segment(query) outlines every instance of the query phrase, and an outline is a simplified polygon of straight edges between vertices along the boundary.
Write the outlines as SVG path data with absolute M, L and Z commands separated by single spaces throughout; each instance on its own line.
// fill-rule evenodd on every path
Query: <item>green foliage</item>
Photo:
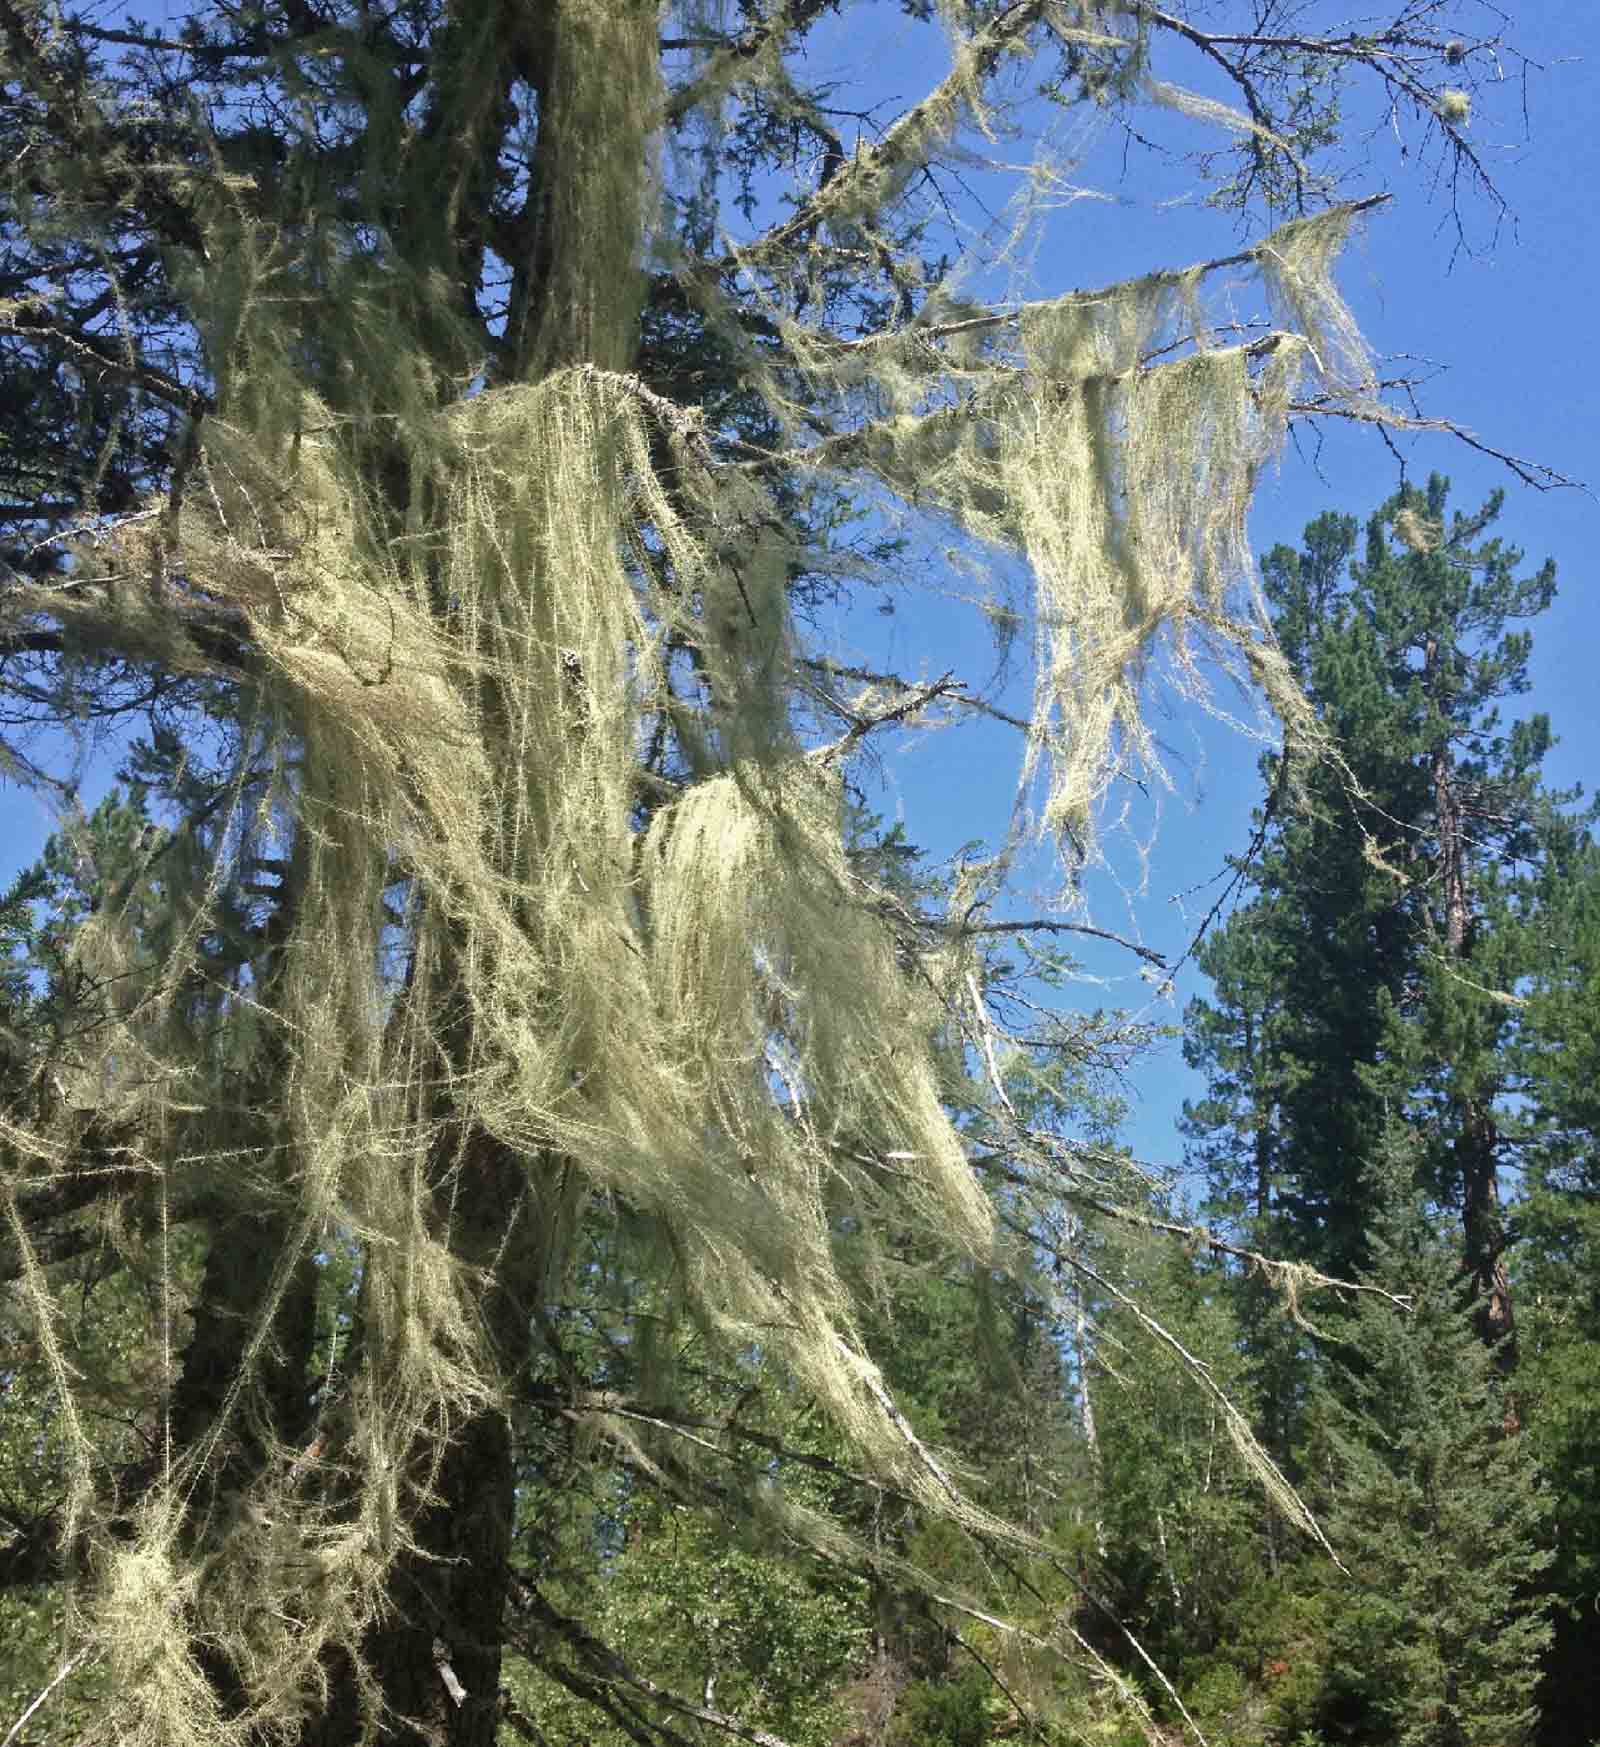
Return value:
M 1302 552 L 1277 547 L 1263 562 L 1264 584 L 1282 644 L 1340 755 L 1311 769 L 1298 789 L 1292 768 L 1271 769 L 1262 855 L 1248 874 L 1253 898 L 1201 951 L 1219 999 L 1192 1005 L 1185 1052 L 1212 1084 L 1186 1116 L 1194 1161 L 1208 1171 L 1213 1208 L 1268 1243 L 1343 1274 L 1364 1266 L 1367 1213 L 1351 1170 L 1375 1154 L 1388 1112 L 1406 1104 L 1437 1136 L 1424 1167 L 1441 1201 L 1462 1195 L 1463 1126 L 1506 1096 L 1505 1042 L 1517 1019 L 1509 994 L 1532 966 L 1526 866 L 1545 855 L 1562 828 L 1537 776 L 1550 731 L 1542 716 L 1504 727 L 1497 705 L 1527 690 L 1528 633 L 1509 628 L 1550 603 L 1554 568 L 1519 575 L 1520 553 L 1482 535 L 1500 511 L 1498 496 L 1473 516 L 1446 515 L 1447 483 L 1435 478 L 1424 493 L 1402 492 L 1373 517 L 1359 563 L 1354 520 L 1327 514 L 1308 525 Z
M 1265 1507 L 1258 1482 L 1243 1463 L 1215 1399 L 1196 1384 L 1170 1346 L 1127 1313 L 1107 1305 L 1097 1314 L 1092 1375 L 1099 1448 L 1099 1527 L 1113 1606 L 1155 1659 L 1182 1686 L 1191 1662 L 1218 1650 L 1237 1596 L 1250 1586 L 1262 1556 L 1259 1534 Z M 1239 1349 L 1238 1329 L 1222 1273 L 1167 1245 L 1145 1240 L 1125 1262 L 1139 1305 L 1193 1357 L 1247 1417 L 1253 1411 L 1249 1383 Z M 1097 1247 L 1116 1252 L 1118 1240 L 1108 1234 Z
M 1547 1718 L 1543 1738 L 1558 1747 L 1587 1747 L 1593 1732 L 1591 1707 L 1593 1621 L 1600 1598 L 1600 1402 L 1595 1386 L 1600 1340 L 1600 1119 L 1595 1090 L 1600 1063 L 1600 860 L 1587 842 L 1546 881 L 1546 947 L 1527 997 L 1529 1099 L 1536 1111 L 1527 1198 L 1517 1213 L 1526 1236 L 1519 1257 L 1521 1367 L 1518 1376 L 1528 1434 L 1550 1489 L 1549 1547 L 1554 1643 L 1541 1696 Z
M 1540 1586 L 1550 1556 L 1541 1548 L 1548 1500 L 1541 1494 L 1529 1441 L 1518 1431 L 1505 1381 L 1475 1330 L 1452 1245 L 1433 1234 L 1413 1204 L 1402 1167 L 1380 1194 L 1372 1283 L 1407 1297 L 1414 1308 L 1402 1314 L 1380 1296 L 1365 1296 L 1350 1328 L 1350 1355 L 1319 1391 L 1308 1461 L 1326 1475 L 1327 1521 L 1351 1575 L 1348 1585 L 1332 1580 L 1324 1678 L 1311 1720 L 1327 1740 L 1393 1739 L 1403 1747 L 1484 1747 L 1529 1740 L 1537 1717 L 1532 1700 L 1549 1631 Z
M 1302 550 L 1275 549 L 1263 572 L 1282 647 L 1341 752 L 1334 762 L 1271 764 L 1250 900 L 1201 951 L 1216 996 L 1190 1006 L 1185 1051 L 1210 1084 L 1185 1115 L 1192 1162 L 1206 1170 L 1212 1212 L 1251 1243 L 1419 1298 L 1408 1316 L 1374 1296 L 1316 1309 L 1307 1328 L 1290 1325 L 1256 1279 L 1233 1284 L 1264 1436 L 1315 1498 L 1351 1578 L 1275 1558 L 1272 1577 L 1230 1628 L 1234 1652 L 1264 1685 L 1269 1729 L 1326 1741 L 1501 1742 L 1530 1736 L 1550 1598 L 1567 1594 L 1588 1539 L 1579 1453 L 1586 1410 L 1578 1374 L 1591 1350 L 1572 1289 L 1586 1215 L 1571 1193 L 1589 1156 L 1581 882 L 1588 821 L 1539 782 L 1551 728 L 1541 716 L 1505 723 L 1499 709 L 1527 690 L 1528 620 L 1553 597 L 1552 567 L 1524 572 L 1517 552 L 1489 535 L 1499 497 L 1473 516 L 1449 513 L 1443 480 L 1392 498 L 1369 523 L 1363 549 L 1353 519 L 1328 514 L 1308 525 Z M 1499 1171 L 1512 1156 L 1529 1166 L 1513 1244 Z M 1547 1686 L 1544 1738 L 1566 1741 L 1571 1700 Z
M 937 1683 L 913 1682 L 901 1692 L 888 1738 L 893 1747 L 980 1747 L 990 1739 L 994 1722 L 992 1682 L 982 1670 L 971 1670 L 956 1678 Z
M 739 1524 L 646 1496 L 620 1501 L 608 1527 L 620 1541 L 603 1559 L 603 1574 L 583 1597 L 586 1622 L 632 1667 L 675 1692 L 691 1696 L 802 1747 L 822 1747 L 835 1738 L 842 1715 L 839 1696 L 865 1658 L 866 1616 L 859 1583 L 812 1578 L 779 1543 L 760 1549 Z M 521 1661 L 512 1665 L 511 1683 L 522 1709 L 555 1739 L 579 1727 L 596 1739 L 607 1738 L 585 1714 L 585 1704 L 536 1667 Z

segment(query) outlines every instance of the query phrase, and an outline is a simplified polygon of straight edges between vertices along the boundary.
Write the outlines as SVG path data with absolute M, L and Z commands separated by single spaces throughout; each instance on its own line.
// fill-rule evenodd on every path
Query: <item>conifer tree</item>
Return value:
M 1238 1286 L 1266 1441 L 1316 1491 L 1317 1425 L 1329 1367 L 1347 1370 L 1355 1396 L 1334 1411 L 1335 1472 L 1357 1477 L 1328 1520 L 1378 1563 L 1405 1608 L 1361 1590 L 1330 1601 L 1334 1651 L 1311 1716 L 1303 1687 L 1283 1714 L 1345 1738 L 1492 1739 L 1529 1700 L 1540 1627 L 1502 1634 L 1506 1664 L 1478 1669 L 1482 1734 L 1452 1682 L 1474 1608 L 1518 1610 L 1533 1597 L 1539 1513 L 1530 1502 L 1528 1463 L 1561 1447 L 1559 1434 L 1514 1435 L 1554 1373 L 1544 1239 L 1576 1209 L 1540 1192 L 1517 1211 L 1532 1251 L 1518 1271 L 1501 1176 L 1519 1165 L 1534 1186 L 1571 1143 L 1557 1138 L 1573 1116 L 1556 1028 L 1575 1017 L 1556 991 L 1576 967 L 1571 878 L 1585 862 L 1586 820 L 1539 779 L 1551 727 L 1541 715 L 1505 722 L 1500 707 L 1527 690 L 1528 620 L 1553 597 L 1552 567 L 1522 573 L 1519 554 L 1486 535 L 1500 501 L 1471 516 L 1448 514 L 1443 480 L 1394 497 L 1370 523 L 1360 561 L 1354 521 L 1327 515 L 1310 524 L 1302 552 L 1277 549 L 1263 567 L 1283 647 L 1341 746 L 1341 767 L 1324 767 L 1296 797 L 1273 771 L 1253 897 L 1203 950 L 1217 998 L 1192 1004 L 1186 1053 L 1210 1078 L 1210 1095 L 1187 1110 L 1193 1158 L 1207 1169 L 1215 1212 L 1252 1232 L 1256 1241 L 1352 1276 L 1421 1268 L 1432 1310 L 1400 1329 L 1370 1307 L 1318 1310 L 1323 1340 L 1290 1325 L 1247 1279 Z M 1455 1457 L 1457 1532 L 1412 1510 L 1427 1474 L 1396 1469 L 1397 1452 L 1447 1461 L 1430 1439 L 1466 1434 L 1461 1402 L 1490 1417 L 1504 1446 L 1475 1464 Z M 1457 1303 L 1477 1321 L 1480 1352 L 1510 1374 L 1518 1351 L 1511 1296 L 1520 1277 L 1539 1302 L 1536 1377 L 1489 1408 L 1457 1343 Z M 1442 1638 L 1405 1646 L 1426 1585 L 1471 1588 Z M 1454 1247 L 1458 1277 L 1453 1297 L 1442 1254 Z
M 1542 611 L 1554 595 L 1554 566 L 1519 575 L 1521 554 L 1485 534 L 1501 510 L 1498 495 L 1474 515 L 1446 514 L 1447 483 L 1435 477 L 1424 492 L 1406 488 L 1373 517 L 1358 561 L 1354 520 L 1330 514 L 1309 525 L 1303 551 L 1275 548 L 1262 567 L 1282 645 L 1341 754 L 1293 798 L 1273 768 L 1260 861 L 1245 872 L 1256 894 L 1202 950 L 1220 999 L 1192 1005 L 1185 1052 L 1212 1084 L 1186 1115 L 1195 1160 L 1207 1169 L 1217 1212 L 1245 1220 L 1270 1241 L 1346 1277 L 1367 1264 L 1371 1216 L 1362 1175 L 1394 1118 L 1414 1126 L 1426 1193 L 1461 1216 L 1465 1266 L 1478 1287 L 1485 1339 L 1510 1363 L 1514 1350 L 1500 1171 L 1518 1131 L 1507 1101 L 1523 1086 L 1513 1046 L 1521 1007 L 1515 988 L 1537 963 L 1537 869 L 1571 837 L 1538 773 L 1551 733 L 1543 715 L 1503 723 L 1499 705 L 1526 691 L 1530 633 L 1512 628 Z
M 1270 1511 L 1250 1477 L 1233 1458 L 1228 1428 L 1215 1400 L 1189 1378 L 1171 1349 L 1113 1304 L 1098 1317 L 1094 1359 L 1103 1478 L 1102 1503 L 1106 1577 L 1119 1614 L 1178 1683 L 1187 1686 L 1235 1623 L 1235 1609 L 1266 1569 L 1260 1529 Z M 1232 1298 L 1220 1267 L 1145 1236 L 1128 1260 L 1139 1283 L 1139 1304 L 1192 1354 L 1244 1415 L 1255 1409 Z M 1101 1250 L 1113 1254 L 1128 1241 L 1114 1231 L 1101 1235 Z
M 921 1227 L 972 1266 L 1012 1266 L 948 1105 L 933 1038 L 992 1062 L 1001 1020 L 983 991 L 978 946 L 1005 859 L 940 915 L 913 914 L 850 860 L 842 775 L 870 736 L 995 700 L 836 662 L 810 624 L 834 589 L 884 582 L 901 544 L 849 533 L 863 500 L 1022 560 L 1033 580 L 1037 689 L 1024 751 L 1045 826 L 1076 856 L 1112 779 L 1154 756 L 1139 700 L 1158 643 L 1182 673 L 1203 646 L 1305 727 L 1304 704 L 1253 603 L 1242 521 L 1253 483 L 1292 415 L 1322 407 L 1382 420 L 1373 370 L 1330 272 L 1368 202 L 1332 204 L 1309 156 L 1333 134 L 1336 83 L 1363 69 L 1456 169 L 1476 175 L 1468 98 L 1497 48 L 1429 13 L 1394 54 L 1370 36 L 1254 12 L 1248 38 L 1132 3 L 960 0 L 902 10 L 944 28 L 949 72 L 876 134 L 847 144 L 802 55 L 836 0 L 659 7 L 651 0 L 282 1 L 201 9 L 178 28 L 0 0 L 0 339 L 14 383 L 2 436 L 6 568 L 0 626 L 13 773 L 34 773 L 32 730 L 119 734 L 162 833 L 115 888 L 96 882 L 65 947 L 90 1012 L 26 1056 L 0 1133 L 11 1306 L 46 1373 L 62 1450 L 58 1507 L 0 1548 L 0 1581 L 47 1570 L 64 1586 L 62 1673 L 102 1683 L 90 1739 L 146 1744 L 492 1741 L 502 1724 L 501 1655 L 514 1616 L 560 1648 L 575 1689 L 639 1739 L 675 1739 L 515 1554 L 519 1459 L 589 1387 L 555 1321 L 595 1220 L 624 1232 L 641 1277 L 730 1351 L 768 1350 L 880 1483 L 982 1535 L 1019 1535 L 973 1500 L 896 1404 L 866 1340 L 853 1242 Z M 983 305 L 945 268 L 940 199 L 948 166 L 1031 101 L 1121 109 L 1144 100 L 1234 130 L 1224 198 L 1277 224 L 1252 246 L 1094 291 Z M 155 1244 L 154 1369 L 133 1409 L 143 1448 L 103 1440 L 72 1353 L 73 1249 L 140 1280 Z M 1072 1162 L 1011 1124 L 1012 1174 L 1059 1196 Z M 1264 326 L 1242 343 L 1210 292 L 1221 272 L 1253 281 Z M 1241 109 L 1184 92 L 1168 69 L 1183 54 L 1233 81 Z
M 1548 1534 L 1553 1637 L 1541 1690 L 1541 1739 L 1555 1747 L 1579 1747 L 1591 1737 L 1592 1624 L 1600 1591 L 1600 1496 L 1595 1455 L 1600 1448 L 1600 1401 L 1593 1386 L 1600 1360 L 1600 1119 L 1600 859 L 1591 840 L 1584 839 L 1546 876 L 1543 951 L 1528 990 L 1526 1078 L 1535 1131 L 1525 1192 L 1515 1214 L 1522 1232 L 1516 1283 L 1527 1312 L 1518 1380 L 1529 1436 L 1550 1492 Z
M 1415 1191 L 1416 1169 L 1405 1136 L 1388 1140 L 1371 1172 L 1373 1283 L 1409 1302 L 1400 1314 L 1383 1296 L 1364 1295 L 1352 1319 L 1345 1356 L 1326 1370 L 1316 1390 L 1309 1457 L 1326 1497 L 1325 1521 L 1348 1569 L 1348 1581 L 1326 1573 L 1330 1609 L 1322 1683 L 1306 1718 L 1326 1740 L 1391 1740 L 1403 1747 L 1490 1747 L 1532 1739 L 1540 1658 L 1550 1634 L 1541 1576 L 1549 1561 L 1541 1531 L 1547 1508 L 1527 1438 L 1506 1434 L 1511 1404 L 1504 1376 L 1478 1334 L 1470 1281 L 1463 1292 L 1459 1233 L 1440 1233 Z

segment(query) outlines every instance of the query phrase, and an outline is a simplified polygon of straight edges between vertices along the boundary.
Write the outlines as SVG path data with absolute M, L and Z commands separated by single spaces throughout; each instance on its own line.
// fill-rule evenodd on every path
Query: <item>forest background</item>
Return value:
M 944 1449 L 979 1510 L 938 1506 L 944 1471 L 916 1437 L 891 1460 L 880 1423 L 829 1428 L 815 1402 L 861 1405 L 816 1354 L 787 1357 L 726 1312 L 684 1312 L 617 1182 L 580 1219 L 588 1260 L 540 1333 L 517 1489 L 516 1631 L 495 1721 L 506 1738 L 675 1740 L 712 1730 L 758 1740 L 976 1743 L 1017 1735 L 1426 1743 L 1587 1740 L 1582 1674 L 1592 1637 L 1597 1539 L 1592 1507 L 1595 871 L 1571 777 L 1583 777 L 1583 588 L 1551 598 L 1543 554 L 1581 552 L 1592 504 L 1575 493 L 1517 494 L 1497 525 L 1473 513 L 1500 474 L 1443 437 L 1393 433 L 1412 493 L 1382 438 L 1301 435 L 1255 532 L 1284 649 L 1317 718 L 1338 727 L 1345 764 L 1293 791 L 1181 715 L 1169 723 L 1175 777 L 1144 898 L 1128 898 L 1141 868 L 1116 842 L 1087 914 L 1144 945 L 1140 976 L 1113 943 L 983 967 L 1004 999 L 1044 999 L 1045 1025 L 987 1064 L 981 1026 L 943 1091 L 1032 1258 L 990 1272 L 884 1195 L 883 1255 L 849 1256 L 857 1204 L 831 1210 L 863 1341 L 921 1438 Z M 39 1240 L 70 1263 L 50 1291 L 13 1306 L 17 1361 L 5 1374 L 15 1707 L 62 1686 L 20 1740 L 120 1729 L 117 1683 L 84 1651 L 78 1587 L 41 1552 L 62 1499 L 99 1490 L 96 1554 L 130 1588 L 87 1637 L 106 1655 L 108 1620 L 138 1627 L 141 1596 L 184 1624 L 117 1647 L 143 1739 L 346 1735 L 348 1692 L 313 1722 L 302 1707 L 360 1641 L 391 1707 L 409 1690 L 462 1740 L 485 1648 L 463 1629 L 417 1653 L 420 1617 L 378 1647 L 401 1602 L 350 1624 L 290 1588 L 267 1591 L 318 1646 L 297 1664 L 278 1626 L 200 1608 L 239 1606 L 256 1568 L 278 1585 L 347 1520 L 353 1469 L 329 1457 L 321 1515 L 283 1538 L 273 1519 L 324 1445 L 291 1443 L 295 1388 L 271 1398 L 213 1479 L 214 1503 L 172 1532 L 130 1519 L 115 1490 L 142 1471 L 107 1430 L 59 1438 L 69 1398 L 113 1408 L 178 1292 L 209 1292 L 163 1254 L 156 1296 L 141 1308 L 150 1211 L 130 1204 L 87 1268 L 73 1227 Z M 1576 179 L 1594 159 L 1576 54 L 1588 24 L 1550 10 L 1506 41 L 1538 62 L 1509 105 L 1490 69 L 1469 137 L 1504 194 L 1451 187 L 1451 155 L 1433 142 L 1436 205 L 1376 214 L 1343 272 L 1379 348 L 1392 309 L 1426 308 L 1430 406 L 1515 454 L 1584 476 L 1584 381 L 1550 361 L 1552 334 L 1581 332 L 1582 228 L 1549 220 L 1547 151 Z M 80 954 L 113 878 L 138 965 L 172 923 L 144 872 L 164 829 L 134 802 L 70 817 L 11 909 L 13 1037 L 94 1005 Z M 1001 842 L 1009 811 L 985 732 L 926 735 L 861 771 L 857 853 L 904 916 L 948 903 L 956 844 Z M 1097 283 L 1206 251 L 1217 213 L 1145 176 L 1113 169 L 1126 140 L 1072 160 L 1066 229 Z M 1194 878 L 1244 844 L 1250 806 L 1268 809 L 1199 962 L 1212 984 L 1188 1014 L 1187 1177 L 1148 1181 L 1120 1159 L 1172 1160 L 1159 1099 L 1119 1130 L 1153 1021 L 1174 1015 L 1165 974 L 1220 886 Z M 859 109 L 863 146 L 882 124 L 877 93 L 837 82 L 865 63 L 919 88 L 941 76 L 943 33 L 878 7 L 879 34 L 815 32 L 803 62 L 816 99 Z M 888 584 L 829 633 L 835 661 L 898 670 L 899 630 L 914 614 L 924 684 L 980 644 L 959 587 L 933 609 Z M 347 1317 L 376 1343 L 368 1250 L 315 1252 L 319 1392 Z M 1057 1203 L 1013 1196 L 1013 1129 L 1094 1167 Z M 1534 266 L 1518 314 L 1528 356 L 1482 335 L 1507 323 L 1501 267 L 1491 316 L 1477 289 L 1524 245 Z M 405 1549 L 417 1593 L 449 1594 L 448 1559 Z M 275 960 L 266 943 L 229 990 L 233 1025 Z M 954 231 L 972 232 L 989 172 L 967 161 Z M 226 1529 L 227 1487 L 254 1462 L 269 1483 Z M 134 760 L 170 805 L 184 783 L 157 746 Z M 1085 277 L 1041 249 L 1028 271 L 1059 289 Z M 51 1326 L 68 1329 L 73 1361 L 40 1382 Z M 11 1139 L 25 1158 L 47 1129 L 15 1103 Z M 128 1414 L 133 1439 L 157 1437 L 160 1389 Z M 174 1584 L 139 1559 L 177 1547 L 191 1564 Z M 1189 124 L 1156 114 L 1153 163 Z M 1565 746 L 1513 724 L 1546 708 Z M 78 796 L 93 810 L 106 769 L 87 764 Z M 1499 531 L 1530 549 L 1528 565 L 1484 543 Z M 197 1312 L 187 1365 L 214 1339 Z M 432 1533 L 424 1481 L 410 1533 Z M 468 1367 L 429 1387 L 481 1389 Z M 1362 115 L 1341 116 L 1364 163 Z M 1366 1289 L 1312 1291 L 1324 1272 Z M 1048 883 L 1026 859 L 1015 892 Z M 910 1096 L 883 1064 L 885 1098 Z

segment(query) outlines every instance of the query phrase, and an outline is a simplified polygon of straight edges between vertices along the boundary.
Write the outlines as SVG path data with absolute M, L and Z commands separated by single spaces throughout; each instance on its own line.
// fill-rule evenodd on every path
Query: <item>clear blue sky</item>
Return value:
M 1496 235 L 1490 207 L 1469 197 L 1465 209 L 1475 253 L 1458 252 L 1447 201 L 1425 170 L 1401 162 L 1380 124 L 1370 174 L 1349 186 L 1351 195 L 1389 189 L 1396 198 L 1348 252 L 1341 281 L 1376 349 L 1421 355 L 1445 369 L 1430 387 L 1428 410 L 1449 416 L 1499 447 L 1600 483 L 1600 402 L 1593 352 L 1600 265 L 1600 18 L 1591 0 L 1530 0 L 1512 27 L 1531 61 L 1526 90 L 1512 81 L 1472 125 L 1511 210 Z M 1535 626 L 1534 693 L 1527 705 L 1550 713 L 1561 741 L 1548 769 L 1555 783 L 1594 785 L 1600 736 L 1600 618 L 1589 558 L 1600 544 L 1600 505 L 1578 492 L 1536 494 L 1444 436 L 1400 442 L 1414 477 L 1447 472 L 1464 507 L 1504 484 L 1508 495 L 1500 530 L 1537 559 L 1556 558 L 1562 587 L 1555 608 Z M 1142 894 L 1103 879 L 1091 888 L 1092 919 L 1176 956 L 1211 902 L 1224 856 L 1243 847 L 1257 790 L 1256 745 L 1189 711 L 1176 711 L 1165 725 L 1178 790 L 1165 801 Z M 1031 290 L 1043 295 L 1229 252 L 1239 239 L 1229 219 L 1182 198 L 1185 184 L 1106 135 L 1085 143 L 1076 181 L 1098 195 L 1053 212 L 1030 264 Z M 1003 834 L 1013 798 L 1019 745 L 1007 729 L 914 736 L 886 756 L 878 803 L 936 856 Z M 1375 435 L 1329 430 L 1314 461 L 1291 449 L 1262 485 L 1252 525 L 1258 549 L 1297 537 L 1306 520 L 1327 507 L 1364 515 L 1397 486 L 1396 463 Z M 906 22 L 886 3 L 851 12 L 849 27 L 819 33 L 807 72 L 837 78 L 840 110 L 883 100 L 882 122 L 944 70 L 938 32 Z M 913 673 L 986 672 L 978 620 L 945 596 L 906 593 L 891 616 L 859 614 L 838 627 L 835 651 L 884 658 Z M 1135 1073 L 1128 1138 L 1147 1160 L 1176 1163 L 1180 1152 L 1172 1121 L 1190 1084 L 1175 1045 Z M 1187 971 L 1171 999 L 1157 1000 L 1127 953 L 1086 951 L 1081 1005 L 1127 1005 L 1173 1023 L 1204 980 Z M 0 789 L 0 874 L 32 859 L 52 823 L 39 803 L 10 786 Z M 1002 179 L 974 169 L 967 181 L 983 198 L 1003 197 Z M 996 155 L 1025 164 L 1026 145 L 996 147 Z M 1190 82 L 1198 70 L 1175 62 L 1163 75 Z M 146 16 L 186 10 L 158 3 L 135 8 Z M 1125 857 L 1124 886 L 1141 871 Z

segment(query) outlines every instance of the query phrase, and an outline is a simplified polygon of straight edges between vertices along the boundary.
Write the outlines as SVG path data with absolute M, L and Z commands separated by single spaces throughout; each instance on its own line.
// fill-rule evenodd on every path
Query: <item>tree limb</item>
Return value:
M 788 218 L 757 239 L 733 251 L 729 267 L 760 265 L 811 233 L 816 227 L 860 198 L 861 189 L 915 155 L 917 141 L 924 129 L 938 130 L 936 116 L 960 106 L 974 70 L 986 74 L 1008 46 L 1042 17 L 1046 0 L 1014 0 L 957 49 L 957 65 L 929 95 L 902 114 L 875 144 L 863 148 Z
M 1166 958 L 1160 952 L 1104 929 L 1086 924 L 1037 918 L 1017 921 L 963 922 L 958 931 L 965 936 L 988 934 L 1023 934 L 1041 931 L 1078 934 L 1104 940 L 1129 950 L 1144 960 L 1163 970 L 1167 968 Z

